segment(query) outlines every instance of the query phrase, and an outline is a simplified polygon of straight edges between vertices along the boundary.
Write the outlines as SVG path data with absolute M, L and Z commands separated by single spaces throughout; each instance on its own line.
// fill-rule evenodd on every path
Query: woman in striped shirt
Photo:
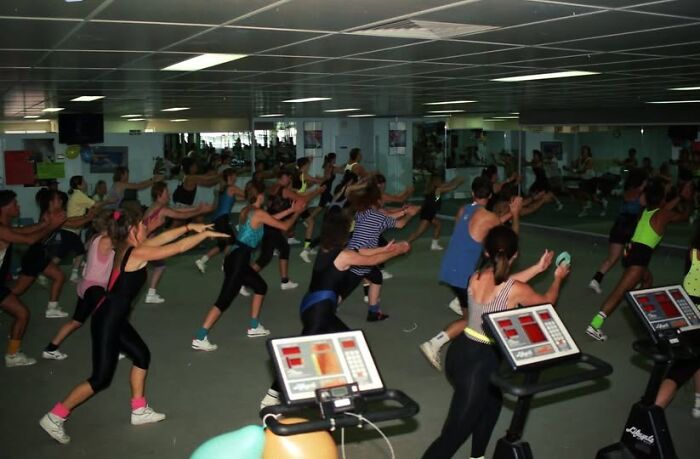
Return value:
M 446 374 L 454 387 L 454 391 L 447 418 L 440 435 L 430 446 L 422 458 L 448 458 L 453 456 L 467 439 L 473 435 L 471 458 L 476 459 L 483 458 L 492 432 L 498 419 L 502 403 L 502 395 L 499 389 L 490 384 L 490 376 L 498 369 L 501 358 L 498 350 L 482 328 L 482 314 L 529 305 L 556 302 L 563 279 L 569 274 L 569 265 L 559 264 L 554 273 L 554 280 L 545 294 L 536 293 L 527 283 L 530 279 L 547 270 L 552 261 L 553 255 L 552 251 L 545 251 L 538 263 L 523 271 L 511 275 L 511 267 L 518 254 L 518 236 L 513 230 L 505 226 L 497 226 L 489 232 L 484 242 L 485 264 L 470 280 L 468 288 L 469 316 L 468 327 L 451 344 L 446 357 Z

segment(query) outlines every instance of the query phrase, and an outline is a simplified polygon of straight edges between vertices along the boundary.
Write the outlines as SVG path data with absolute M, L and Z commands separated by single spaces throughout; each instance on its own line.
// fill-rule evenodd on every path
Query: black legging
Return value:
M 275 249 L 279 250 L 279 260 L 288 260 L 290 255 L 290 247 L 285 234 L 279 229 L 264 225 L 264 232 L 261 244 L 260 254 L 255 264 L 262 269 L 271 261 Z
M 75 309 L 72 319 L 82 324 L 84 324 L 95 309 L 99 302 L 105 294 L 105 287 L 95 285 L 88 288 L 84 293 L 82 298 L 78 296 Z
M 243 285 L 251 288 L 256 295 L 265 295 L 267 292 L 267 284 L 257 271 L 252 269 L 250 265 L 250 260 L 252 251 L 249 247 L 238 245 L 226 257 L 224 261 L 224 269 L 225 277 L 218 298 L 214 304 L 219 310 L 223 312 L 228 309 Z
M 119 353 L 123 351 L 132 361 L 134 366 L 145 370 L 149 368 L 150 358 L 150 352 L 147 346 L 133 327 L 128 321 L 130 307 L 129 302 L 116 298 L 108 298 L 96 309 L 91 322 L 92 348 L 92 356 L 93 370 L 88 382 L 95 393 L 105 389 L 109 386 L 112 380 L 117 366 Z
M 364 279 L 373 284 L 379 285 L 383 285 L 383 277 L 380 269 L 376 266 L 372 266 L 369 272 L 363 275 L 350 272 L 345 278 L 343 285 L 339 286 L 337 290 L 338 295 L 344 300 L 347 299 L 362 281 Z
M 307 308 L 301 315 L 303 327 L 301 336 L 330 333 L 349 331 L 351 329 L 336 315 L 337 303 L 332 300 L 325 300 Z M 280 393 L 281 389 L 278 381 L 276 378 L 270 388 Z
M 447 417 L 440 436 L 429 446 L 422 459 L 435 458 L 443 459 L 451 458 L 468 438 L 472 435 L 472 457 L 484 456 L 491 434 L 498 419 L 502 403 L 502 395 L 499 389 L 490 383 L 490 375 L 499 369 L 500 357 L 495 346 L 479 343 L 468 338 L 461 333 L 451 344 L 447 352 L 445 371 L 448 378 L 454 387 L 454 391 Z

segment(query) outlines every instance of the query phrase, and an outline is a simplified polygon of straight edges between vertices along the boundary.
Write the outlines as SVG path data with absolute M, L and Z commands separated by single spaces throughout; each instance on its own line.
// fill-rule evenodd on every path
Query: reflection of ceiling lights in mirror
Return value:
M 281 117 L 285 115 L 283 114 L 266 114 L 262 115 L 260 115 L 258 116 L 262 118 L 273 117 Z
M 445 118 L 451 116 L 449 115 L 425 115 L 424 118 Z
M 461 104 L 474 103 L 478 101 L 472 100 L 457 100 L 455 101 L 434 102 L 428 103 L 424 103 L 424 105 L 444 105 Z
M 519 119 L 519 116 L 494 116 L 491 118 L 496 119 Z
M 73 99 L 71 99 L 71 101 L 76 102 L 88 102 L 97 100 L 105 98 L 105 96 L 80 96 Z
M 374 114 L 357 114 L 353 115 L 348 115 L 348 117 L 359 118 L 368 117 L 372 117 L 377 116 Z
M 645 103 L 652 104 L 673 104 L 694 103 L 700 103 L 700 100 L 671 100 L 667 101 L 650 101 Z
M 502 122 L 507 120 L 501 119 L 485 119 L 482 121 L 487 122 Z
M 58 112 L 64 110 L 64 108 L 58 107 L 49 107 L 51 108 L 46 108 L 41 111 L 45 112 Z
M 144 116 L 140 114 L 127 114 L 120 117 L 125 118 L 138 118 Z
M 198 56 L 185 60 L 161 69 L 164 71 L 195 71 L 219 65 L 228 62 L 248 57 L 244 54 L 203 54 Z
M 44 134 L 48 132 L 45 130 L 28 130 L 27 129 L 26 134 Z
M 27 119 L 36 119 L 40 117 L 37 115 L 26 115 L 22 118 Z
M 336 109 L 324 110 L 324 112 L 329 113 L 335 113 L 348 112 L 359 111 L 362 109 L 356 108 L 348 108 L 344 109 Z
M 687 86 L 689 87 L 684 87 L 670 88 L 670 90 L 681 91 L 687 91 L 696 90 L 700 90 L 700 86 Z
M 308 98 L 291 99 L 281 101 L 287 103 L 300 103 L 311 102 L 320 101 L 331 100 L 331 98 L 323 97 L 310 97 Z
M 191 109 L 188 107 L 173 107 L 171 108 L 163 109 L 160 111 L 167 112 L 172 112 L 188 110 Z
M 464 113 L 464 110 L 434 110 L 433 111 L 429 111 L 427 112 L 433 114 L 446 113 Z
M 35 122 L 48 122 L 51 120 L 49 119 L 35 119 Z
M 173 119 L 169 121 L 173 122 L 185 122 L 190 120 L 188 119 Z
M 600 74 L 600 72 L 580 71 L 562 71 L 560 72 L 552 72 L 540 74 L 526 75 L 507 77 L 493 79 L 490 81 L 507 82 L 517 82 L 538 80 L 547 79 L 551 79 L 573 77 L 595 75 Z
M 133 118 L 126 120 L 132 122 L 137 121 L 146 121 L 146 119 L 144 118 Z

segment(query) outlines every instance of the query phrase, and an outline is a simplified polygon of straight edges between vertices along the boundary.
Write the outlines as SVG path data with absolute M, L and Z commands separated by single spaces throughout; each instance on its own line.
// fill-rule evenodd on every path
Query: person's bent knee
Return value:
M 233 298 L 229 299 L 218 300 L 214 305 L 214 307 L 215 307 L 219 310 L 220 314 L 223 314 L 230 306 L 233 300 Z
M 150 364 L 151 356 L 150 349 L 146 348 L 141 351 L 137 355 L 132 357 L 132 362 L 134 366 L 140 369 L 144 370 L 148 370 Z
M 260 284 L 252 286 L 251 286 L 253 290 L 254 294 L 265 296 L 268 290 L 268 287 L 266 283 L 260 283 Z
M 87 382 L 91 387 L 94 393 L 97 393 L 106 389 L 110 386 L 114 375 L 105 375 L 101 376 L 91 377 Z

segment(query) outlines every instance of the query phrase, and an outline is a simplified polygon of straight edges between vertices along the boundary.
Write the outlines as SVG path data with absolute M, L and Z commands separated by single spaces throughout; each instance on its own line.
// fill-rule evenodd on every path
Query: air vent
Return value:
M 430 39 L 443 39 L 452 38 L 495 29 L 499 27 L 481 25 L 452 23 L 418 20 L 404 20 L 358 30 L 351 33 L 355 34 L 384 37 L 399 38 Z

